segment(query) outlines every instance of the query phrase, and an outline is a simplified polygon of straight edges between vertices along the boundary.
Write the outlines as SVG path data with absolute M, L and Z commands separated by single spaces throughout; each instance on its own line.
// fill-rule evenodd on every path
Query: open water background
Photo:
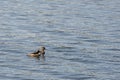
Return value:
M 120 0 L 0 0 L 0 80 L 119 80 L 120 78 Z M 26 54 L 34 51 L 41 46 L 45 46 L 47 48 L 46 52 L 45 59 L 41 58 L 39 59 L 27 57 Z

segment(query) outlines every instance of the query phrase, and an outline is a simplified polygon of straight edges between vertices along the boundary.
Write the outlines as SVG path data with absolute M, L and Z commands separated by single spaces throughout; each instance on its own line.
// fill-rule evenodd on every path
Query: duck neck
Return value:
M 45 54 L 45 53 L 44 49 L 42 52 L 41 50 L 41 54 Z
M 46 53 L 44 52 L 46 51 L 42 50 L 41 51 L 40 50 L 38 54 L 43 55 Z

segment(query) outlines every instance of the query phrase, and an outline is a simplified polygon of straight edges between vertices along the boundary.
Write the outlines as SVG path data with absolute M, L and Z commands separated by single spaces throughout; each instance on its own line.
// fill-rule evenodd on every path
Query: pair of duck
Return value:
M 44 56 L 45 54 L 45 47 L 41 47 L 40 49 L 35 52 L 28 54 L 26 55 L 30 57 L 35 57 Z

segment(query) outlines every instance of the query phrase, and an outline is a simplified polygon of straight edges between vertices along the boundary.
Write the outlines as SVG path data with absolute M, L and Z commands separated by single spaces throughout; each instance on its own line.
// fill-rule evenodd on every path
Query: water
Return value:
M 61 0 L 1 0 L 0 3 L 0 80 L 116 80 L 120 79 L 120 8 L 120 1 L 118 0 Z M 41 58 L 40 59 L 27 57 L 27 54 L 34 51 L 41 46 L 45 46 L 47 48 L 46 52 L 45 59 Z

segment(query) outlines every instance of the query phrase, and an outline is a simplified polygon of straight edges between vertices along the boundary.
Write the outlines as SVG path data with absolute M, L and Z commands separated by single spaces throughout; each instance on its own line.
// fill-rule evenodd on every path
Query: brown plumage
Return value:
M 36 52 L 31 53 L 26 56 L 35 57 L 44 56 L 45 52 L 45 47 L 41 47 L 41 49 L 36 51 Z

